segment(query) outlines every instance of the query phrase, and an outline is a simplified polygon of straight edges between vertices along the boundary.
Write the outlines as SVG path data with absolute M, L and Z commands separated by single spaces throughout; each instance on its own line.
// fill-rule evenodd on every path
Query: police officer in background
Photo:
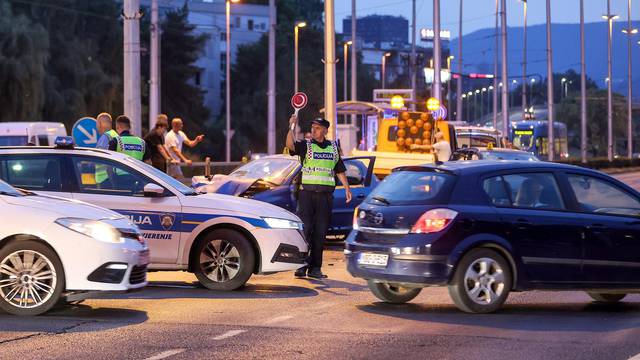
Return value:
M 96 148 L 100 149 L 109 150 L 109 143 L 114 137 L 118 136 L 118 133 L 112 129 L 112 118 L 109 113 L 103 112 L 96 117 L 98 134 L 100 135 L 97 143 Z
M 345 188 L 346 202 L 350 202 L 352 196 L 345 172 L 346 168 L 340 156 L 337 144 L 326 139 L 330 124 L 327 120 L 320 118 L 313 120 L 311 126 L 311 139 L 300 141 L 295 141 L 294 130 L 298 120 L 295 115 L 290 118 L 290 129 L 287 135 L 286 145 L 292 155 L 299 155 L 302 165 L 302 176 L 297 208 L 297 214 L 304 224 L 305 237 L 310 244 L 311 249 L 308 261 L 308 265 L 297 270 L 294 276 L 299 277 L 307 276 L 319 279 L 327 277 L 321 272 L 323 249 L 324 243 L 331 218 L 336 175 Z
M 141 161 L 150 159 L 151 155 L 150 152 L 143 139 L 130 133 L 131 123 L 129 118 L 125 115 L 121 115 L 116 118 L 116 130 L 119 135 L 110 140 L 109 145 L 109 150 L 119 152 L 130 156 Z

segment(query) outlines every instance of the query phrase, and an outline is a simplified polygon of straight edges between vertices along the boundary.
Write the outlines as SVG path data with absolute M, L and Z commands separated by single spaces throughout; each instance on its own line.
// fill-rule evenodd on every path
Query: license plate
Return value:
M 143 250 L 139 252 L 139 256 L 138 265 L 144 266 L 142 265 L 148 265 L 150 261 L 150 255 L 149 250 Z
M 365 253 L 361 253 L 358 259 L 358 264 L 362 265 L 377 266 L 386 266 L 388 261 L 388 254 Z

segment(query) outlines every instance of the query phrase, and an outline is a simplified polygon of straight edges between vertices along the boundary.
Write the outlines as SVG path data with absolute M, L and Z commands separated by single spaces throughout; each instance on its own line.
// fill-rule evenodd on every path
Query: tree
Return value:
M 7 1 L 0 1 L 0 61 L 0 105 L 3 109 L 0 113 L 0 121 L 38 120 L 45 101 L 44 83 L 46 74 L 45 69 L 48 58 L 49 43 L 45 29 L 41 26 L 34 24 L 26 17 L 21 15 L 15 16 Z

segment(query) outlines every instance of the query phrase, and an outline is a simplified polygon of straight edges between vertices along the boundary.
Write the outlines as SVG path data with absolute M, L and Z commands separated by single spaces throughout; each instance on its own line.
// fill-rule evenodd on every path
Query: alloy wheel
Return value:
M 207 242 L 200 255 L 200 265 L 205 275 L 214 282 L 226 282 L 231 280 L 238 274 L 241 265 L 240 254 L 237 248 L 228 241 L 218 239 Z
M 503 270 L 498 262 L 490 258 L 480 258 L 472 262 L 467 269 L 464 279 L 465 290 L 471 300 L 478 304 L 485 305 L 492 304 L 497 301 L 505 290 L 505 279 Z
M 37 251 L 29 250 L 20 250 L 10 254 L 0 261 L 0 296 L 8 303 L 20 309 L 30 309 L 38 307 L 45 303 L 53 296 L 57 283 L 57 277 L 55 269 L 51 261 L 45 256 Z

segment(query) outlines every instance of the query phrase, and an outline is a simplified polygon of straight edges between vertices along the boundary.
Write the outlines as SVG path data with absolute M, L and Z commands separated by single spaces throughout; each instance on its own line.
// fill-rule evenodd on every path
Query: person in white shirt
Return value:
M 186 134 L 182 131 L 183 125 L 182 119 L 178 118 L 174 118 L 171 123 L 172 129 L 165 136 L 165 146 L 167 149 L 170 156 L 177 161 L 186 163 L 187 165 L 191 165 L 192 161 L 184 156 L 182 152 L 182 145 L 185 144 L 192 148 L 204 140 L 204 135 L 199 135 L 193 140 L 189 139 Z M 168 164 L 167 173 L 174 178 L 179 178 L 183 177 L 180 164 Z
M 436 160 L 442 162 L 449 161 L 451 154 L 451 147 L 449 143 L 444 138 L 444 134 L 441 132 L 437 132 L 435 135 L 436 142 L 431 146 L 436 156 Z

